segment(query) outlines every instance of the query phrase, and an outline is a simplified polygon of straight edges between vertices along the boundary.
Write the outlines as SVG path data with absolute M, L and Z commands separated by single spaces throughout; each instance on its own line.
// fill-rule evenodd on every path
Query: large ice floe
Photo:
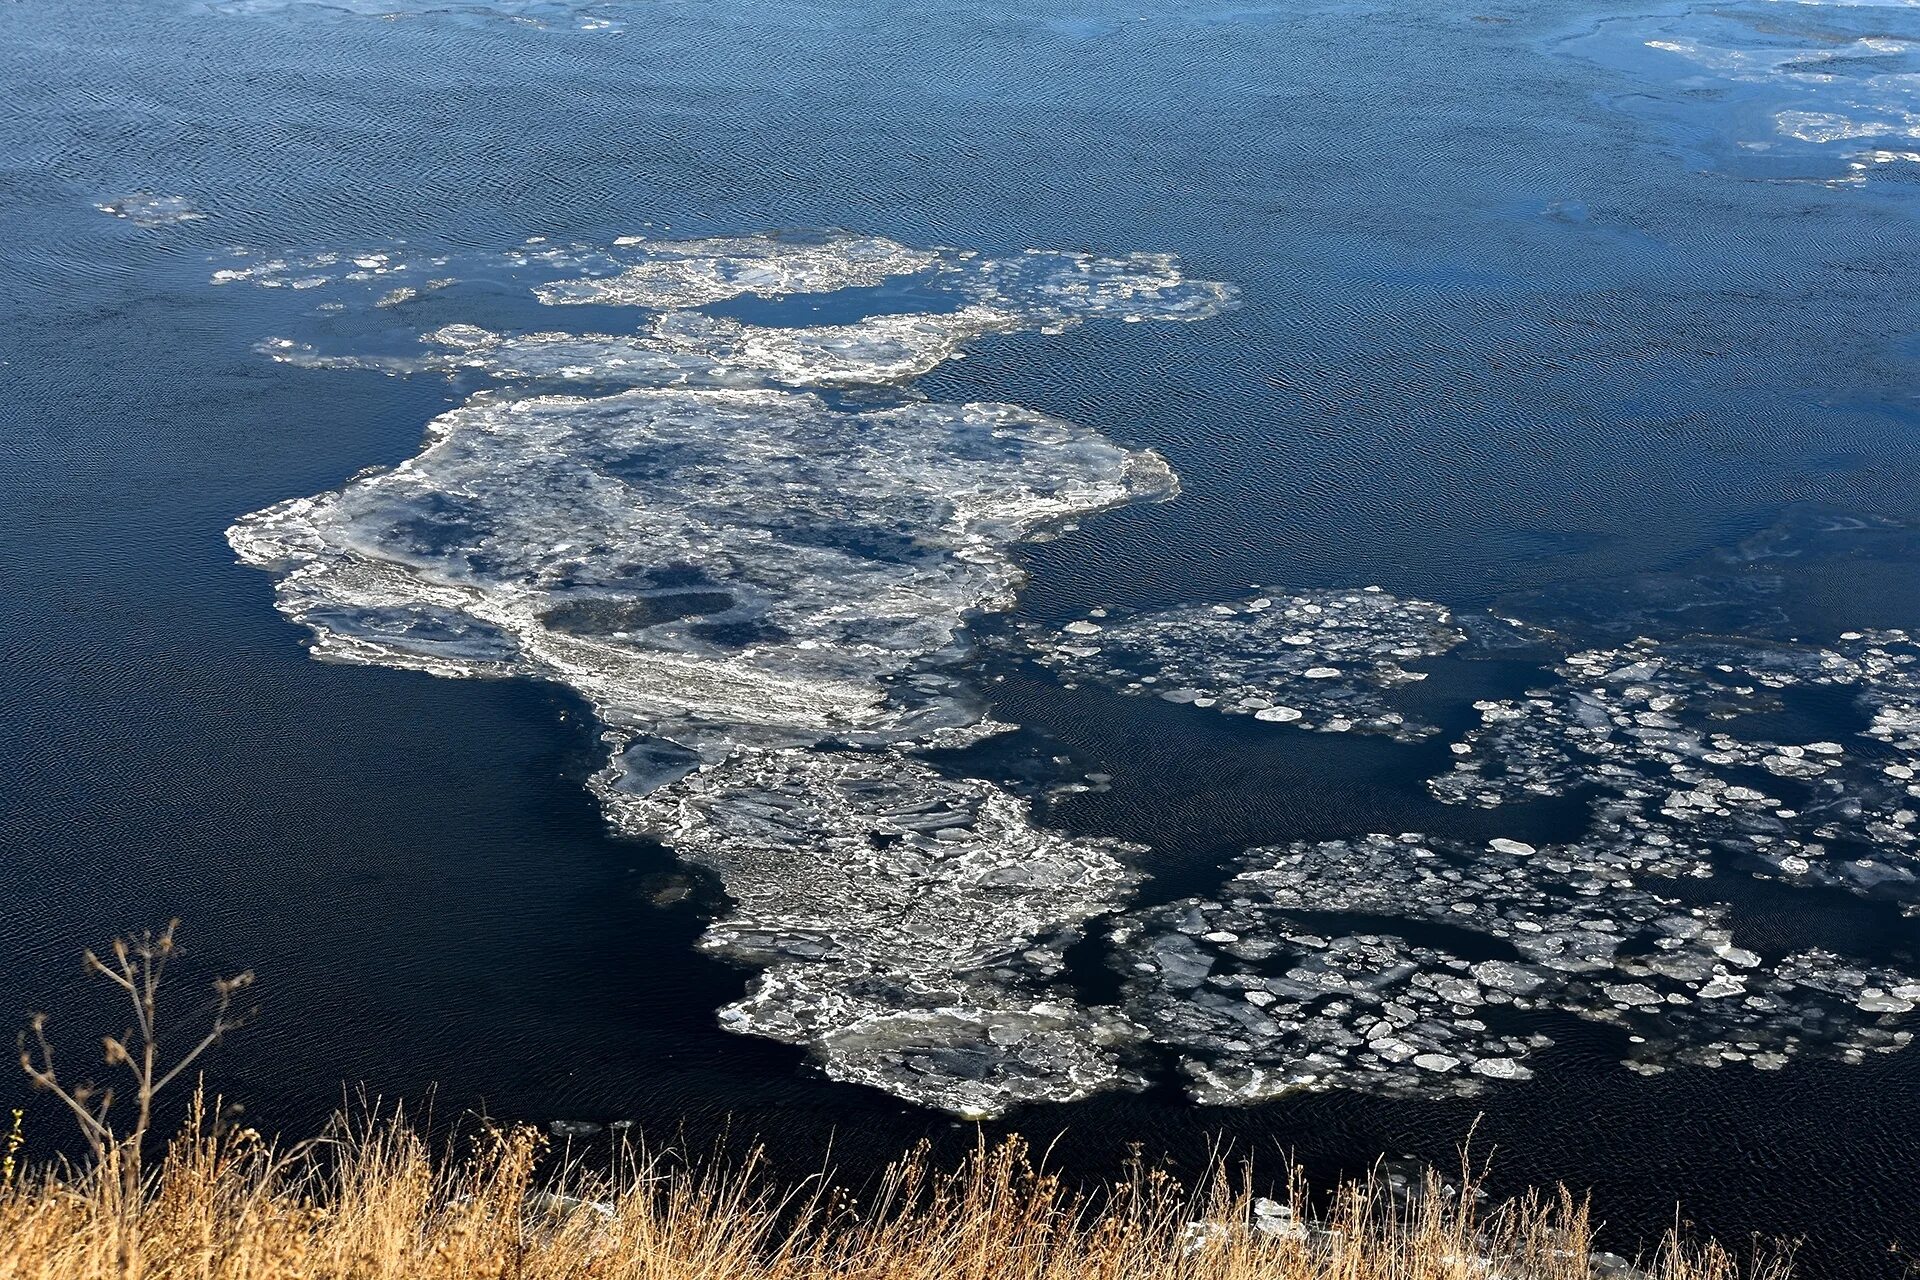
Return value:
M 705 945 L 764 969 L 724 1024 L 811 1047 L 831 1074 L 964 1114 L 987 1115 L 1024 1100 L 1065 1099 L 1137 1081 L 1123 1051 L 1141 1032 L 1115 1011 L 1078 1004 L 1056 981 L 1081 922 L 1119 906 L 1136 878 L 1127 844 L 1041 830 L 1017 797 L 987 782 L 944 775 L 912 752 L 993 732 L 972 696 L 942 668 L 965 653 L 968 616 L 1009 605 L 1019 579 L 1011 548 L 1050 525 L 1118 504 L 1169 497 L 1177 484 L 1163 460 L 1072 423 L 1006 404 L 938 404 L 899 394 L 851 407 L 798 388 L 898 384 L 988 331 L 1067 326 L 1092 317 L 1199 320 L 1233 303 L 1230 287 L 1185 278 L 1171 258 L 1030 254 L 1005 262 L 863 237 L 828 237 L 624 242 L 607 251 L 521 249 L 517 264 L 592 270 L 535 286 L 547 304 L 593 302 L 651 310 L 629 334 L 500 334 L 444 325 L 426 336 L 429 355 L 400 363 L 343 354 L 338 363 L 409 369 L 472 368 L 507 383 L 560 378 L 606 395 L 539 395 L 511 385 L 481 394 L 430 424 L 422 451 L 401 464 L 243 517 L 228 534 L 241 559 L 277 573 L 277 607 L 312 630 L 315 656 L 453 675 L 519 674 L 561 682 L 586 697 L 604 725 L 610 761 L 594 783 L 614 823 L 716 871 L 735 906 L 712 926 Z M 847 290 L 914 273 L 944 308 L 810 329 L 751 325 L 687 309 L 731 298 Z M 447 266 L 385 253 L 256 260 L 221 269 L 221 283 L 382 288 Z

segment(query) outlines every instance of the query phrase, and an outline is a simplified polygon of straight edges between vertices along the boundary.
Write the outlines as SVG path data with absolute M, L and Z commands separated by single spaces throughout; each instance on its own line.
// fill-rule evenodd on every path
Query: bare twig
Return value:
M 227 1033 L 244 1024 L 247 1015 L 234 1011 L 235 999 L 252 985 L 255 976 L 250 971 L 212 983 L 214 999 L 205 1033 L 170 1066 L 164 1064 L 160 1038 L 160 994 L 168 963 L 176 953 L 177 919 L 157 933 L 149 930 L 129 938 L 115 938 L 107 960 L 89 949 L 82 955 L 85 972 L 104 979 L 126 995 L 134 1021 L 131 1029 L 102 1037 L 103 1061 L 108 1068 L 124 1068 L 130 1077 L 136 1114 L 124 1134 L 115 1130 L 109 1116 L 117 1096 L 114 1089 L 89 1082 L 70 1086 L 56 1067 L 54 1049 L 46 1031 L 47 1015 L 35 1014 L 19 1039 L 19 1061 L 31 1084 L 52 1094 L 72 1113 L 102 1177 L 118 1174 L 121 1205 L 127 1217 L 128 1245 L 122 1250 L 123 1274 L 132 1275 L 137 1265 L 137 1243 L 132 1234 L 144 1187 L 142 1158 L 157 1096 L 177 1080 Z

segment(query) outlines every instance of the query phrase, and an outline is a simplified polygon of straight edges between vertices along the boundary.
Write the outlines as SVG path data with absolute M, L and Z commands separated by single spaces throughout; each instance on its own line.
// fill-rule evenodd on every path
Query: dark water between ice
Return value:
M 315 664 L 221 533 L 237 516 L 412 455 L 423 425 L 473 386 L 272 364 L 253 346 L 300 323 L 349 341 L 363 318 L 315 316 L 316 295 L 209 285 L 230 246 L 291 253 L 407 248 L 457 259 L 524 241 L 844 227 L 916 245 L 1177 252 L 1193 275 L 1239 285 L 1243 307 L 1199 326 L 1107 325 L 986 339 L 920 383 L 936 400 L 1012 400 L 1159 450 L 1183 478 L 1180 501 L 1110 512 L 1023 554 L 1032 574 L 1018 617 L 1058 624 L 1100 605 L 1139 608 L 1243 597 L 1251 583 L 1384 589 L 1465 609 L 1496 604 L 1606 640 L 1692 629 L 1825 638 L 1854 627 L 1920 626 L 1917 444 L 1920 9 L 1872 4 L 1275 6 L 532 4 L 97 3 L 0 6 L 0 754 L 0 1023 L 38 1006 L 80 1012 L 77 948 L 135 923 L 184 916 L 198 961 L 261 971 L 262 1019 L 218 1058 L 215 1081 L 268 1126 L 304 1132 L 339 1099 L 340 1083 L 513 1117 L 633 1118 L 651 1131 L 760 1133 L 787 1167 L 869 1167 L 923 1134 L 964 1145 L 971 1131 L 868 1090 L 823 1081 L 798 1050 L 720 1032 L 713 1017 L 748 975 L 693 951 L 707 902 L 653 905 L 671 861 L 653 846 L 610 840 L 581 782 L 601 762 L 585 706 L 551 687 Z M 1329 1173 L 1405 1152 L 1446 1163 L 1475 1121 L 1503 1189 L 1561 1180 L 1584 1188 L 1628 1251 L 1683 1211 L 1706 1230 L 1800 1236 L 1808 1275 L 1899 1275 L 1920 1237 L 1920 1054 L 1636 1076 L 1618 1066 L 1618 1033 L 1564 1018 L 1532 1081 L 1445 1103 L 1318 1093 L 1247 1109 L 1194 1108 L 1171 1086 L 1011 1116 L 1074 1171 L 1111 1171 L 1130 1148 L 1196 1161 L 1216 1136 Z M 1582 817 L 1563 803 L 1498 816 L 1437 805 L 1422 788 L 1446 747 L 1262 732 L 1159 702 L 1063 690 L 1017 673 L 995 686 L 996 713 L 1026 730 L 972 758 L 990 776 L 1041 775 L 1055 753 L 1113 783 L 1055 806 L 1050 822 L 1151 844 L 1149 899 L 1211 893 L 1243 847 L 1379 831 L 1563 839 Z M 1910 967 L 1920 924 L 1885 901 L 1732 882 L 1720 887 L 1768 946 L 1824 945 Z M 1525 689 L 1529 671 L 1486 663 L 1437 674 L 1429 717 L 1451 736 L 1472 721 L 1468 703 Z

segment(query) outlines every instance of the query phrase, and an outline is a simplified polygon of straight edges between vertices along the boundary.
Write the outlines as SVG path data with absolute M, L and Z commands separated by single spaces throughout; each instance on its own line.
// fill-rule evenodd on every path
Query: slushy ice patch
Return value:
M 403 352 L 331 351 L 283 336 L 262 342 L 262 351 L 283 362 L 322 368 L 369 368 L 395 372 L 472 372 L 510 382 L 559 382 L 583 385 L 855 387 L 909 382 L 961 354 L 965 345 L 989 334 L 1062 330 L 1092 319 L 1203 320 L 1235 304 L 1231 286 L 1187 277 L 1169 255 L 1137 254 L 1117 258 L 1035 251 L 1002 261 L 963 251 L 914 249 L 880 238 L 840 234 L 808 237 L 739 237 L 694 242 L 625 238 L 609 248 L 534 242 L 472 265 L 476 277 L 531 290 L 540 301 L 560 308 L 581 303 L 641 310 L 632 332 L 540 330 L 507 334 L 469 323 L 446 324 L 419 334 L 415 349 Z M 297 290 L 356 287 L 386 307 L 399 307 L 439 284 L 449 260 L 391 247 L 359 253 L 264 256 L 242 251 L 213 274 L 215 283 Z M 852 323 L 791 326 L 753 324 L 692 309 L 742 298 L 765 300 L 883 286 L 896 286 L 927 309 L 866 315 Z
M 128 221 L 143 228 L 158 228 L 204 219 L 207 215 L 187 197 L 178 195 L 160 195 L 149 192 L 142 192 L 98 203 L 95 207 L 101 212 Z
M 745 295 L 775 297 L 798 293 L 829 293 L 854 287 L 876 285 L 888 279 L 927 270 L 941 260 L 938 252 L 910 248 L 880 237 L 840 236 L 817 241 L 754 237 L 662 242 L 629 237 L 617 242 L 612 262 L 621 261 L 620 248 L 636 248 L 635 260 L 616 271 L 542 285 L 534 291 L 541 301 L 552 304 L 600 303 L 666 310 L 696 307 Z
M 467 324 L 448 325 L 421 336 L 425 351 L 403 355 L 329 354 L 289 339 L 269 340 L 261 349 L 278 361 L 315 368 L 369 368 L 401 373 L 471 371 L 505 381 L 527 380 L 609 385 L 753 387 L 774 383 L 790 387 L 848 387 L 909 382 L 957 355 L 966 343 L 985 335 L 1029 328 L 1026 316 L 978 304 L 953 313 L 880 315 L 857 324 L 787 328 L 751 325 L 698 312 L 668 312 L 633 334 L 546 332 L 504 334 Z
M 796 386 L 891 386 L 927 370 L 979 333 L 1074 323 L 1084 317 L 1196 319 L 1232 304 L 1229 287 L 1183 279 L 1170 259 L 1030 255 L 1003 270 L 973 255 L 911 249 L 865 236 L 518 249 L 504 270 L 569 278 L 533 285 L 543 300 L 663 308 L 628 337 L 547 333 L 508 338 L 461 325 L 427 334 L 433 355 L 406 368 L 476 367 L 506 382 L 561 376 L 613 392 L 595 397 L 487 393 L 434 421 L 417 456 L 322 495 L 290 500 L 240 519 L 228 536 L 242 559 L 278 573 L 277 606 L 312 631 L 315 656 L 456 675 L 518 674 L 562 682 L 589 699 L 604 724 L 611 759 L 594 784 L 614 822 L 718 871 L 736 908 L 709 931 L 708 947 L 767 968 L 725 1024 L 813 1048 L 831 1074 L 970 1115 L 1137 1082 L 1124 1053 L 1141 1032 L 1116 1011 L 1085 1008 L 1056 983 L 1064 951 L 1085 918 L 1117 908 L 1134 879 L 1125 845 L 1038 830 L 1021 800 L 988 783 L 947 778 L 907 752 L 990 733 L 972 694 L 944 669 L 965 653 L 968 615 L 1010 605 L 1020 577 L 1011 548 L 1047 526 L 1121 503 L 1170 497 L 1177 485 L 1163 461 L 1072 423 L 1003 404 L 939 404 L 897 395 L 878 407 L 842 408 Z M 959 305 L 807 330 L 757 327 L 681 308 L 742 296 L 840 290 L 914 272 Z M 366 300 L 447 264 L 386 252 L 242 262 L 217 278 L 272 287 L 358 287 Z

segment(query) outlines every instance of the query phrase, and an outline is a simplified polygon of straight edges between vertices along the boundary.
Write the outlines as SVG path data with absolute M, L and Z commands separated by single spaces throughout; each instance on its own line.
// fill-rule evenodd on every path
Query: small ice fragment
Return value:
M 1915 1007 L 1914 1001 L 1878 988 L 1868 988 L 1856 1002 L 1856 1006 L 1863 1011 L 1873 1013 L 1904 1013 L 1912 1011 Z
M 1497 1079 L 1528 1079 L 1532 1073 L 1513 1059 L 1496 1057 L 1480 1059 L 1473 1063 L 1471 1069 L 1476 1074 Z

